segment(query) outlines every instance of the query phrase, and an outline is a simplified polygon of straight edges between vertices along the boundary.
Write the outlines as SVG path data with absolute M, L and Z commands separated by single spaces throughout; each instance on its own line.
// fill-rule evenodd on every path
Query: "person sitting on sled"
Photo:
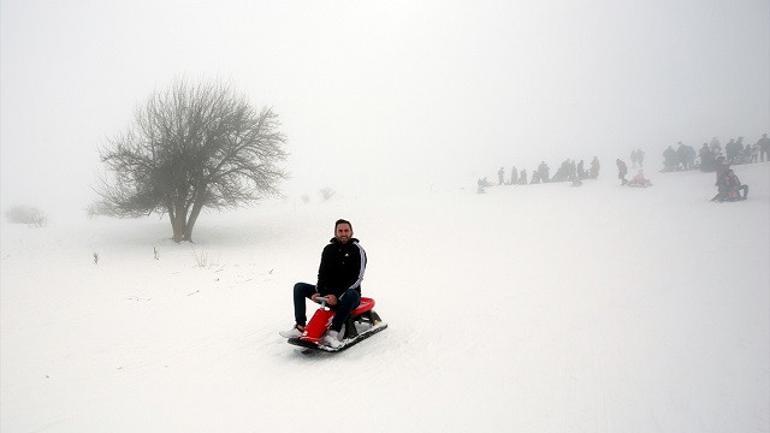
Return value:
M 717 182 L 718 192 L 712 199 L 711 201 L 730 201 L 745 200 L 747 197 L 749 186 L 742 183 L 732 169 L 727 168 Z
M 359 306 L 361 295 L 361 282 L 364 276 L 367 262 L 366 252 L 360 244 L 358 239 L 354 238 L 351 222 L 343 219 L 335 221 L 334 236 L 323 250 L 316 285 L 300 282 L 294 285 L 293 296 L 295 320 L 295 327 L 280 334 L 287 338 L 299 337 L 304 331 L 307 321 L 305 299 L 310 299 L 316 302 L 324 301 L 336 312 L 328 332 L 324 337 L 324 344 L 335 347 L 340 344 L 340 334 L 341 329 L 354 309 Z
M 628 182 L 628 186 L 635 187 L 647 187 L 652 186 L 651 180 L 645 178 L 642 170 L 640 170 L 637 175 L 636 175 Z

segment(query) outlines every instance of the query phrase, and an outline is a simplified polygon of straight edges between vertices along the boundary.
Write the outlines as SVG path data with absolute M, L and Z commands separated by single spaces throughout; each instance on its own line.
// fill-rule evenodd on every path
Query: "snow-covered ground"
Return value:
M 202 215 L 195 232 L 196 244 L 173 244 L 167 219 L 122 220 L 98 219 L 76 223 L 52 222 L 41 230 L 2 223 L 0 298 L 0 426 L 2 432 L 498 432 L 769 432 L 770 422 L 770 163 L 736 167 L 736 173 L 752 188 L 747 202 L 712 203 L 714 175 L 695 172 L 650 175 L 655 185 L 647 190 L 618 187 L 612 168 L 605 167 L 600 179 L 575 188 L 566 183 L 494 188 L 479 196 L 472 188 L 418 192 L 411 196 L 341 196 L 325 202 L 278 201 L 231 213 Z M 388 330 L 338 355 L 304 355 L 276 334 L 292 325 L 291 288 L 295 281 L 314 282 L 321 251 L 338 216 L 350 219 L 370 259 L 363 292 L 378 299 L 377 310 L 390 325 Z

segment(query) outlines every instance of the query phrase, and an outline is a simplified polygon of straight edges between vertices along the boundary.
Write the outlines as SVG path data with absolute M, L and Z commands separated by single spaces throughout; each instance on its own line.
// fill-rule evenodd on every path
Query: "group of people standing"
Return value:
M 498 177 L 498 186 L 509 185 L 522 185 L 568 181 L 579 182 L 584 179 L 596 179 L 599 174 L 600 164 L 597 157 L 594 157 L 589 167 L 586 171 L 583 159 L 578 162 L 571 159 L 566 159 L 552 177 L 550 174 L 550 167 L 543 160 L 538 166 L 536 170 L 532 171 L 531 180 L 528 176 L 527 169 L 518 170 L 514 165 L 511 170 L 509 176 L 506 176 L 505 167 L 500 167 L 497 173 Z M 487 187 L 494 186 L 484 177 L 477 180 L 477 193 L 484 193 Z
M 746 200 L 748 194 L 749 186 L 741 183 L 740 179 L 730 167 L 735 164 L 744 164 L 770 161 L 770 140 L 766 133 L 754 144 L 743 144 L 743 137 L 733 138 L 725 145 L 723 155 L 721 142 L 714 136 L 709 143 L 704 143 L 697 153 L 697 161 L 695 149 L 680 142 L 676 150 L 670 145 L 663 151 L 664 165 L 663 172 L 672 171 L 699 169 L 704 172 L 716 172 L 716 180 L 717 194 L 710 200 L 719 202 L 728 201 Z
M 729 165 L 770 161 L 770 139 L 766 133 L 753 145 L 743 143 L 743 137 L 732 139 L 725 145 L 725 152 L 723 156 L 721 142 L 715 137 L 708 143 L 704 143 L 698 152 L 691 146 L 678 142 L 676 150 L 670 144 L 663 152 L 664 163 L 663 172 L 699 169 L 704 172 L 717 171 L 716 185 L 718 192 L 712 201 L 729 201 L 746 199 L 748 192 L 748 186 L 741 183 Z M 570 159 L 563 161 L 556 173 L 551 176 L 549 167 L 543 160 L 533 172 L 529 181 L 526 168 L 519 171 L 513 166 L 507 178 L 504 167 L 498 168 L 498 185 L 519 185 L 571 181 L 577 186 L 581 184 L 583 179 L 596 179 L 599 174 L 600 165 L 597 157 L 594 157 L 587 171 L 582 160 L 576 162 Z M 635 187 L 648 187 L 652 185 L 651 181 L 645 177 L 642 169 L 645 153 L 640 149 L 636 149 L 631 152 L 631 161 L 634 168 L 639 168 L 637 174 L 628 180 L 628 165 L 621 158 L 615 159 L 621 185 Z M 494 185 L 485 177 L 477 180 L 477 193 L 484 193 L 486 188 Z
M 696 163 L 696 150 L 691 146 L 685 145 L 681 141 L 677 143 L 677 147 L 676 151 L 670 144 L 663 152 L 664 162 L 664 167 L 662 171 L 664 172 L 695 169 Z
M 698 168 L 702 171 L 707 172 L 717 171 L 719 164 L 719 158 L 723 157 L 727 164 L 742 164 L 762 162 L 770 159 L 770 140 L 766 133 L 754 144 L 743 144 L 743 137 L 730 139 L 723 149 L 719 140 L 715 137 L 708 143 L 704 143 L 696 154 L 694 147 L 678 142 L 676 150 L 671 144 L 663 151 L 664 163 L 663 172 L 671 171 L 690 170 Z
M 725 145 L 723 154 L 721 144 L 717 137 L 713 137 L 709 143 L 704 143 L 696 155 L 700 160 L 696 161 L 695 150 L 679 141 L 676 151 L 672 146 L 668 146 L 663 153 L 664 161 L 663 171 L 689 170 L 698 168 L 704 172 L 716 172 L 716 181 L 717 193 L 711 201 L 730 201 L 745 200 L 748 194 L 749 186 L 742 183 L 730 166 L 736 164 L 744 164 L 770 161 L 770 140 L 765 133 L 753 144 L 743 144 L 743 137 L 733 138 Z

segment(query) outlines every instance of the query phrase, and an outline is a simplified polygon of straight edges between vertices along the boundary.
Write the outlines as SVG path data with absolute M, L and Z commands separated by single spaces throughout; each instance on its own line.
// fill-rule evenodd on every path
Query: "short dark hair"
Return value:
M 352 229 L 353 231 L 352 225 L 348 220 L 342 219 L 338 219 L 335 223 L 335 228 L 334 226 L 335 231 L 335 233 L 338 226 L 338 225 L 343 224 L 348 224 L 350 227 L 352 232 Z

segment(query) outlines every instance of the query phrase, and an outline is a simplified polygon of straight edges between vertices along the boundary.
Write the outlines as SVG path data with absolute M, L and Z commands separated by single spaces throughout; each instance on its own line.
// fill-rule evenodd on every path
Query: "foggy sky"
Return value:
M 95 198 L 90 189 L 100 168 L 97 147 L 130 125 L 136 106 L 177 78 L 226 80 L 248 97 L 256 107 L 271 106 L 281 117 L 290 155 L 284 166 L 294 177 L 283 187 L 287 194 L 313 193 L 325 185 L 343 192 L 437 185 L 445 187 L 473 186 L 476 176 L 494 176 L 498 166 L 532 169 L 542 159 L 555 168 L 565 158 L 588 159 L 597 154 L 608 171 L 615 156 L 627 157 L 632 149 L 642 147 L 655 167 L 665 146 L 680 141 L 696 146 L 716 135 L 723 141 L 742 135 L 751 144 L 770 128 L 770 3 L 765 0 L 710 1 L 571 1 L 515 2 L 491 1 L 117 1 L 113 2 L 0 0 L 0 202 L 3 210 L 14 204 L 33 204 L 51 212 L 58 208 L 80 212 Z

